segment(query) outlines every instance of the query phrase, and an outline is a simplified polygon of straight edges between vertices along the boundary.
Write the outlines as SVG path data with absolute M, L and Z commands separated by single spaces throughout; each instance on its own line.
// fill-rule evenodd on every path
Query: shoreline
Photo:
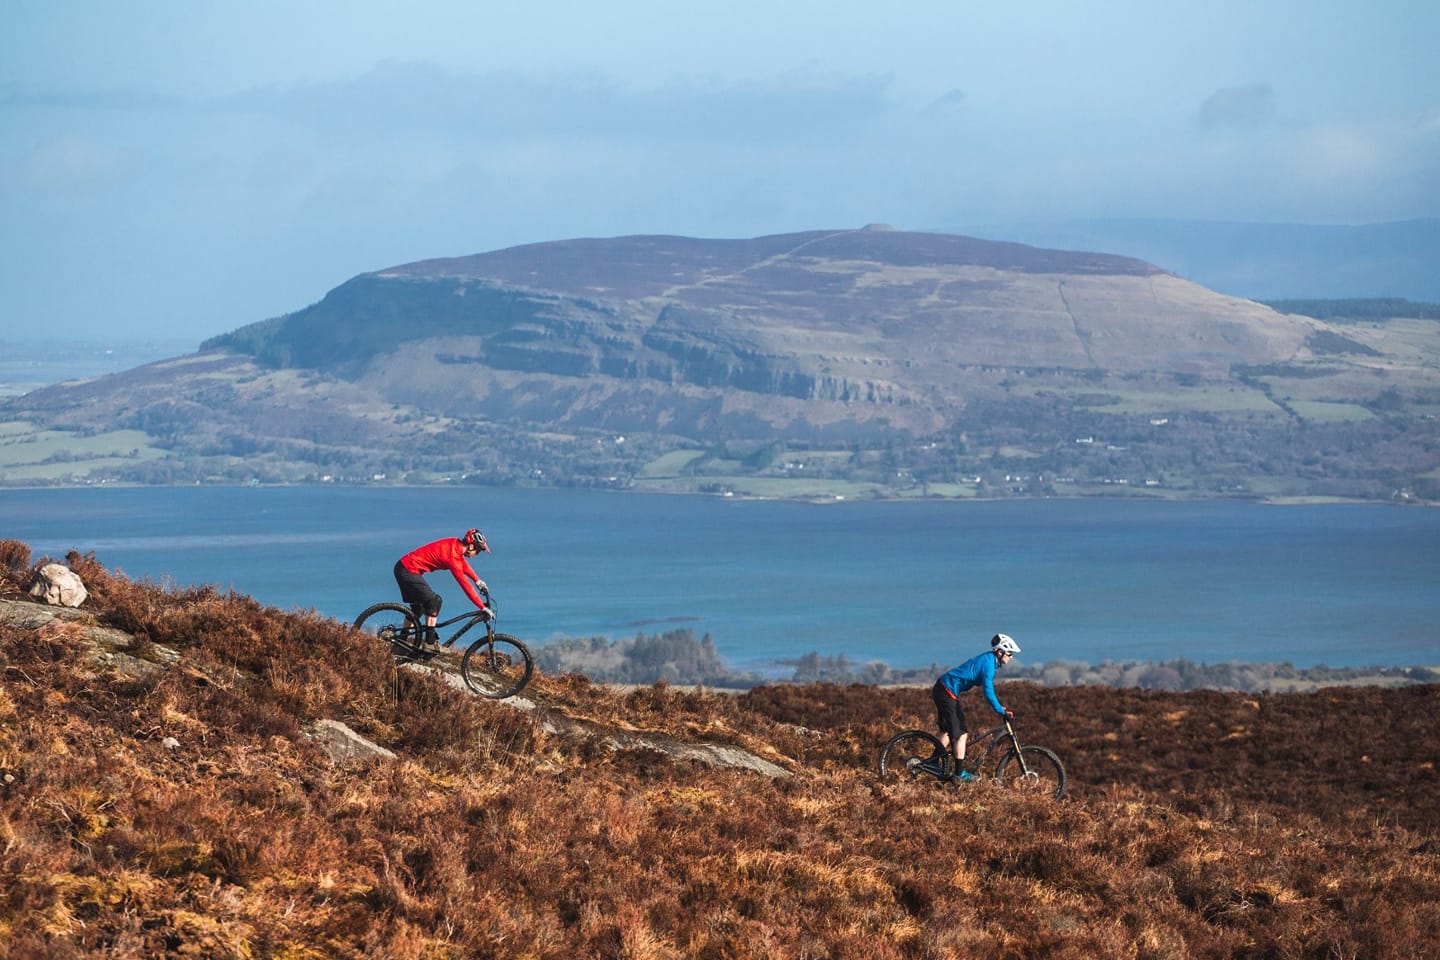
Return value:
M 816 506 L 840 506 L 854 504 L 963 504 L 1037 502 L 1087 502 L 1169 504 L 1218 503 L 1248 503 L 1263 506 L 1336 506 L 1365 505 L 1404 508 L 1440 508 L 1440 501 L 1405 498 L 1364 499 L 1329 496 L 1171 496 L 1114 494 L 1061 496 L 1056 495 L 991 497 L 901 496 L 835 497 L 811 495 L 782 496 L 657 489 L 632 489 L 609 486 L 549 486 L 509 484 L 427 483 L 390 483 L 262 482 L 250 483 L 193 481 L 188 483 L 150 484 L 117 481 L 113 482 L 32 484 L 28 483 L 7 484 L 0 477 L 0 491 L 35 492 L 62 490 L 173 490 L 203 488 L 208 489 L 323 489 L 366 490 L 403 489 L 493 489 L 568 492 L 580 491 L 627 496 L 647 496 L 692 497 L 741 502 L 810 504 Z

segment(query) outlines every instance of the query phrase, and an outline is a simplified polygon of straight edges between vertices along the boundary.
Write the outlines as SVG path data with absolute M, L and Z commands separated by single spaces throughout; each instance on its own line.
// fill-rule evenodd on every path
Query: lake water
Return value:
M 1364 505 L 1272 506 L 1235 502 L 1187 503 L 1040 501 L 817 504 L 559 490 L 467 488 L 186 487 L 172 488 L 0 490 L 0 537 L 27 541 L 36 558 L 78 549 L 135 579 L 228 587 L 277 607 L 313 609 L 348 621 L 368 604 L 396 597 L 391 566 L 415 545 L 478 525 L 494 548 L 474 564 L 497 598 L 502 629 L 536 643 L 562 636 L 625 636 L 685 626 L 711 636 L 731 668 L 789 676 L 776 665 L 812 651 L 905 667 L 954 662 L 979 651 L 996 630 L 1013 634 L 1024 649 L 1020 662 L 1189 659 L 1197 662 L 1288 661 L 1298 666 L 1440 665 L 1440 510 Z M 454 613 L 469 605 L 452 579 L 445 573 L 431 578 Z

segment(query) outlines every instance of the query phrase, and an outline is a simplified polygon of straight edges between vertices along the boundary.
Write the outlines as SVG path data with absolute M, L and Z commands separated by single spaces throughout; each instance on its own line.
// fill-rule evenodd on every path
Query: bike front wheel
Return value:
M 1066 781 L 1066 774 L 1062 763 L 1056 754 L 1047 748 L 1036 746 L 1023 746 L 1018 753 L 1012 749 L 999 763 L 995 778 L 1006 788 L 1059 799 L 1063 794 Z
M 926 778 L 948 780 L 953 770 L 953 758 L 936 737 L 926 732 L 918 730 L 910 730 L 894 735 L 883 747 L 880 754 L 878 770 L 881 781 L 887 783 L 910 782 Z
M 354 628 L 364 631 L 390 644 L 393 652 L 398 656 L 409 656 L 415 654 L 419 623 L 410 609 L 399 604 L 383 603 L 371 606 L 361 613 L 353 623 Z
M 512 696 L 524 688 L 530 680 L 534 669 L 533 658 L 528 648 L 515 637 L 498 633 L 478 639 L 466 650 L 461 663 L 461 673 L 468 687 L 476 693 L 489 698 L 500 699 Z

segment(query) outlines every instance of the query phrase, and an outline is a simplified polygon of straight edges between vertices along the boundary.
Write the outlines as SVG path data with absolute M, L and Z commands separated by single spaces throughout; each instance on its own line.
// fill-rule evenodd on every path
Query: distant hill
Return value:
M 864 230 L 804 233 L 737 241 L 658 237 L 566 241 L 406 265 L 355 278 L 312 307 L 208 341 L 203 347 L 251 355 L 266 366 L 313 369 L 372 386 L 386 396 L 452 415 L 463 409 L 500 419 L 518 416 L 554 426 L 673 432 L 695 439 L 854 438 L 938 430 L 964 405 L 967 381 L 989 369 L 1032 367 L 1080 371 L 1222 373 L 1232 364 L 1287 360 L 1302 345 L 1312 325 L 1251 303 L 1220 297 L 1134 259 L 1063 252 L 958 237 Z
M 104 477 L 151 482 L 203 479 L 541 483 L 802 497 L 1079 495 L 1428 497 L 1440 490 L 1433 414 L 1440 385 L 1440 337 L 1435 323 L 1397 317 L 1364 325 L 1326 322 L 1212 291 L 1136 258 L 871 227 L 730 240 L 653 236 L 567 240 L 398 266 L 354 277 L 311 306 L 213 338 L 198 353 L 90 381 L 41 389 L 0 406 L 14 436 L 30 435 L 48 458 L 6 465 L 0 446 L 0 476 L 9 482 Z
M 1102 250 L 1139 258 L 1212 289 L 1255 300 L 1302 298 L 1344 299 L 1398 297 L 1431 302 L 1440 301 L 1440 218 L 1358 225 L 1338 226 L 1185 220 L 1101 219 L 966 227 L 955 232 L 1071 250 Z

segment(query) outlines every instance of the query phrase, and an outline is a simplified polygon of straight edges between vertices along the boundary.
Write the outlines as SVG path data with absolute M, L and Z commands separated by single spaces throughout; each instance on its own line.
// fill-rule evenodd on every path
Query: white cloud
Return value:
M 21 188 L 61 194 L 88 193 L 113 189 L 130 181 L 141 163 L 139 149 L 118 146 L 78 136 L 57 136 L 39 143 L 24 156 L 17 171 Z
M 1230 87 L 1217 90 L 1203 101 L 1198 112 L 1197 120 L 1201 128 L 1206 130 L 1231 127 L 1255 127 L 1273 120 L 1276 113 L 1273 90 L 1268 83 L 1259 83 L 1236 87 Z

